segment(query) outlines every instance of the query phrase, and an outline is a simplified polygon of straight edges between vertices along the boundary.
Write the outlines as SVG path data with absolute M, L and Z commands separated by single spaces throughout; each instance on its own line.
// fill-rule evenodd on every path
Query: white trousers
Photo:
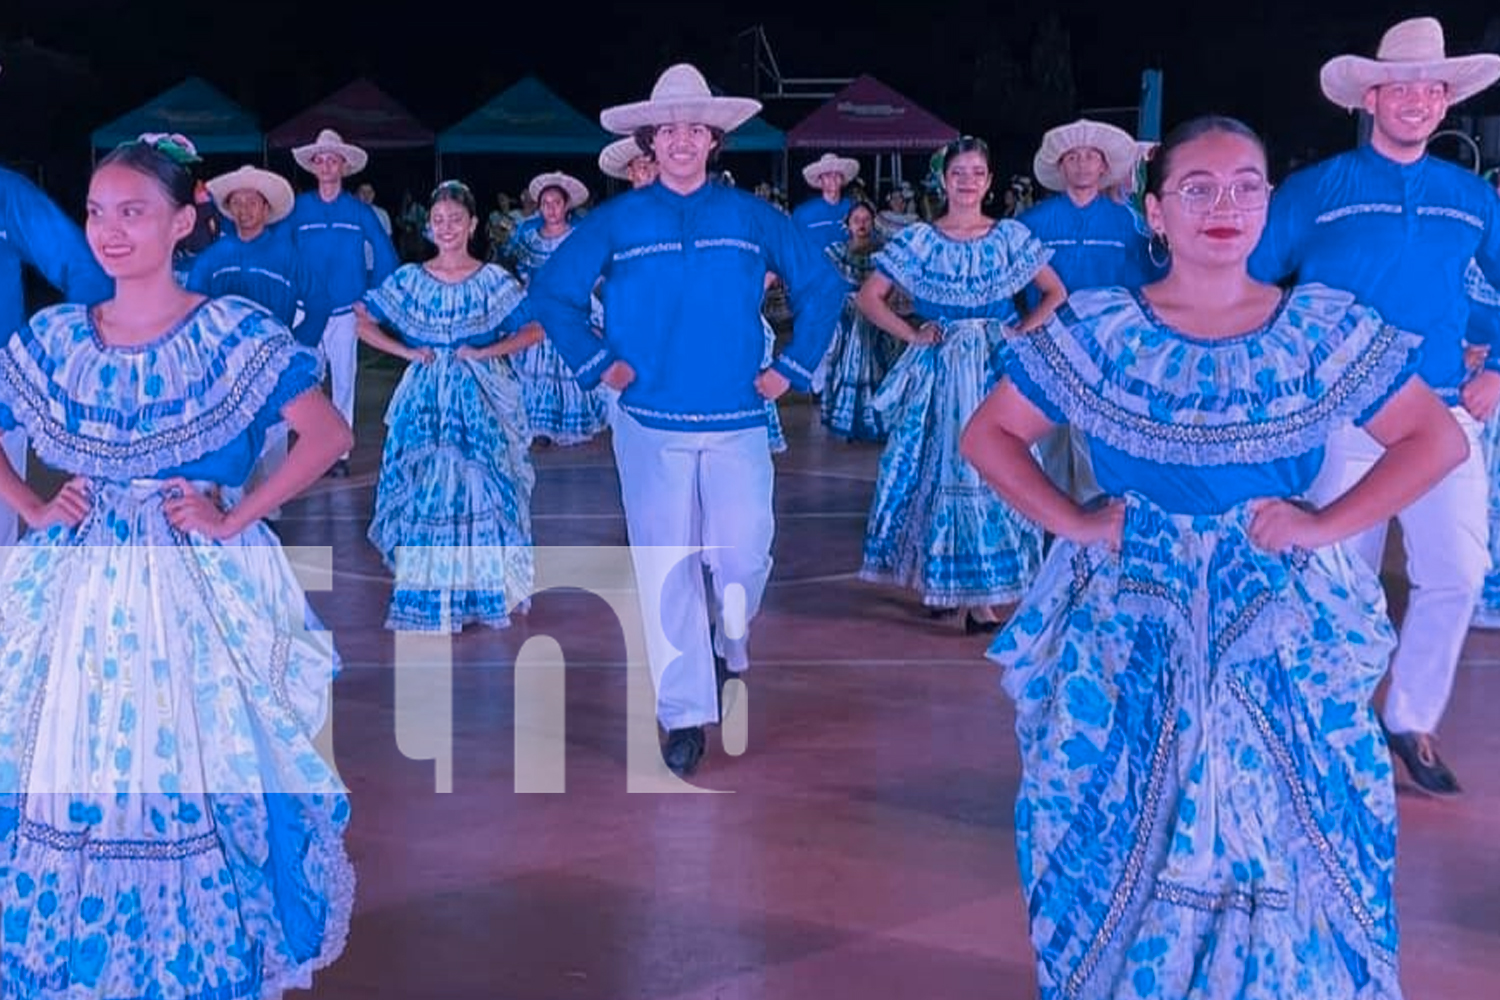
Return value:
M 1481 444 L 1482 426 L 1460 406 L 1451 410 L 1469 439 L 1469 457 L 1428 492 L 1398 514 L 1411 593 L 1393 660 L 1382 717 L 1391 732 L 1435 733 L 1449 698 L 1460 654 L 1489 563 L 1487 507 L 1488 486 Z M 1365 432 L 1346 423 L 1329 438 L 1324 466 L 1308 495 L 1320 506 L 1339 496 L 1365 475 L 1384 450 Z M 1381 524 L 1343 543 L 1379 574 L 1389 525 Z
M 0 435 L 0 445 L 4 450 L 7 459 L 19 477 L 24 481 L 27 475 L 28 437 L 24 429 L 16 428 Z M 0 500 L 0 548 L 12 546 L 17 542 L 21 532 L 19 517 L 15 510 Z
M 772 502 L 774 471 L 765 427 L 704 433 L 649 429 L 616 407 L 612 419 L 612 438 L 645 627 L 646 650 L 657 694 L 659 724 L 669 730 L 718 722 L 715 652 L 736 672 L 748 668 L 748 628 L 759 609 L 770 572 L 774 521 Z M 702 546 L 701 553 L 683 558 L 681 548 Z
M 353 429 L 354 423 L 358 341 L 356 330 L 356 319 L 352 311 L 331 316 L 327 322 L 319 345 L 328 372 L 331 402 Z M 347 452 L 341 458 L 348 459 Z

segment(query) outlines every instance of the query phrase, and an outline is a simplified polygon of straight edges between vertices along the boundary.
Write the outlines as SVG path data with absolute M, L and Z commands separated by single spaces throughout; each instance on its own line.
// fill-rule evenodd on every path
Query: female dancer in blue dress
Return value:
M 607 423 L 607 405 L 603 392 L 582 390 L 554 347 L 544 337 L 516 355 L 512 363 L 521 383 L 527 416 L 534 436 L 560 446 L 590 441 Z M 527 188 L 538 207 L 539 221 L 517 227 L 509 254 L 515 262 L 515 271 L 524 286 L 573 230 L 568 214 L 588 201 L 588 190 L 580 181 L 563 172 L 548 172 L 533 178 Z M 602 309 L 596 305 L 596 324 L 602 321 Z
M 1471 622 L 1473 628 L 1500 629 L 1500 410 L 1486 419 L 1482 441 L 1489 484 L 1488 495 L 1489 548 L 1491 562 Z M 1466 271 L 1466 288 L 1470 301 L 1470 320 L 1466 338 L 1466 359 L 1472 371 L 1486 366 L 1495 367 L 1500 356 L 1500 297 L 1500 293 L 1484 277 L 1477 264 L 1471 260 Z
M 874 268 L 873 256 L 880 248 L 884 239 L 876 234 L 874 208 L 866 201 L 857 201 L 843 220 L 850 237 L 832 244 L 825 250 L 852 289 L 821 370 L 825 373 L 821 397 L 821 421 L 832 433 L 851 441 L 882 441 L 887 432 L 881 415 L 870 403 L 895 357 L 900 344 L 868 320 L 857 308 L 856 294 Z
M 530 500 L 535 475 L 528 455 L 530 435 L 519 385 L 506 357 L 540 340 L 542 329 L 530 320 L 520 285 L 501 266 L 479 262 L 469 250 L 479 222 L 472 191 L 452 180 L 433 191 L 428 221 L 437 256 L 423 264 L 406 264 L 367 295 L 357 311 L 359 338 L 373 347 L 411 362 L 391 398 L 374 513 L 368 534 L 396 578 L 385 627 L 409 631 L 460 631 L 469 622 L 505 628 L 511 611 L 527 606 L 533 578 Z M 381 323 L 397 331 L 397 338 L 382 331 Z
M 889 435 L 881 460 L 865 537 L 862 578 L 916 589 L 926 607 L 940 609 L 966 608 L 967 631 L 994 629 L 999 619 L 992 605 L 1016 602 L 1029 586 L 1041 561 L 1042 533 L 992 494 L 957 450 L 960 430 L 1002 373 L 1010 325 L 1022 333 L 1044 323 L 1065 297 L 1065 288 L 1046 262 L 1051 253 L 1017 221 L 992 219 L 982 210 L 993 180 L 986 144 L 966 136 L 941 150 L 934 160 L 947 199 L 947 211 L 932 223 L 915 223 L 898 232 L 875 257 L 877 270 L 864 282 L 857 299 L 860 309 L 880 328 L 911 345 L 889 372 L 872 404 L 884 416 Z M 1042 293 L 1035 310 L 1023 318 L 1017 315 L 1015 295 L 1033 282 Z M 891 308 L 890 294 L 899 287 L 914 310 L 908 319 Z
M 964 434 L 963 451 L 1014 507 L 1058 536 L 1035 586 L 991 648 L 1013 699 L 1023 772 L 1016 807 L 1017 848 L 1043 998 L 1121 997 L 1365 1000 L 1400 997 L 1392 887 L 1396 815 L 1390 761 L 1370 700 L 1394 644 L 1375 575 L 1336 542 L 1394 514 L 1465 458 L 1467 439 L 1436 396 L 1414 374 L 1418 340 L 1336 290 L 1312 284 L 1286 291 L 1251 280 L 1245 264 L 1265 225 L 1268 191 L 1264 150 L 1252 130 L 1230 118 L 1189 121 L 1169 136 L 1152 164 L 1145 203 L 1151 228 L 1172 250 L 1169 274 L 1137 293 L 1110 288 L 1074 293 L 1053 322 L 1014 343 L 1009 378 L 985 401 Z M 1315 510 L 1300 499 L 1318 471 L 1329 430 L 1348 418 L 1360 423 L 1388 449 L 1364 480 L 1333 504 Z M 1053 486 L 1032 457 L 1031 444 L 1063 420 L 1087 435 L 1104 502 L 1084 508 Z
M 174 136 L 124 145 L 101 160 L 89 187 L 86 238 L 117 291 L 99 306 L 61 305 L 40 312 L 0 350 L 0 426 L 24 425 L 41 460 L 73 477 L 45 501 L 0 460 L 0 492 L 31 528 L 0 575 L 0 848 L 0 978 L 6 996 L 63 1000 L 182 1000 L 217 996 L 267 999 L 310 984 L 312 973 L 338 956 L 347 932 L 355 884 L 341 838 L 349 818 L 344 788 L 313 742 L 325 719 L 336 658 L 263 515 L 320 477 L 352 442 L 351 431 L 318 388 L 317 358 L 264 309 L 240 297 L 208 298 L 187 292 L 173 279 L 172 247 L 194 229 L 192 151 Z M 286 462 L 249 492 L 241 491 L 269 430 L 284 419 L 298 434 Z

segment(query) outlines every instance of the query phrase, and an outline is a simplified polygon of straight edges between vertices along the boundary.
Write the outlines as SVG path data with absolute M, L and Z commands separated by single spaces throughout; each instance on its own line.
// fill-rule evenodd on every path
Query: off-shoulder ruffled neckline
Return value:
M 1188 332 L 1164 320 L 1147 299 L 1142 288 L 1127 289 L 1131 297 L 1148 323 L 1180 340 L 1200 346 L 1209 347 L 1234 344 L 1265 335 L 1280 323 L 1291 299 L 1291 289 L 1281 288 L 1277 302 L 1264 321 L 1249 330 L 1220 337 L 1212 337 Z
M 972 237 L 962 238 L 955 237 L 947 233 L 939 227 L 935 221 L 927 224 L 936 235 L 947 242 L 960 245 L 965 245 L 984 241 L 993 235 L 1000 225 L 1001 219 L 990 219 L 990 225 L 981 233 Z
M 106 341 L 99 326 L 97 312 L 103 303 L 90 306 L 85 309 L 85 321 L 93 344 L 101 351 L 122 354 L 140 354 L 159 348 L 169 343 L 195 322 L 201 313 L 212 301 L 211 297 L 201 296 L 197 304 L 163 332 L 139 344 L 112 344 Z
M 462 278 L 452 281 L 441 278 L 428 268 L 427 262 L 419 263 L 418 268 L 425 277 L 440 285 L 454 287 L 463 285 L 481 276 L 489 266 L 487 262 L 480 261 L 475 268 Z

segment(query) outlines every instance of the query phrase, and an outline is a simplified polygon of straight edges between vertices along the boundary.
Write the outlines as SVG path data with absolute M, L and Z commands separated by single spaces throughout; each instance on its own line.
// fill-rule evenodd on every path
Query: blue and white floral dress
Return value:
M 1318 471 L 1329 430 L 1339 421 L 1364 422 L 1414 373 L 1419 341 L 1340 292 L 1308 284 L 1289 292 L 1266 327 L 1239 337 L 1204 341 L 1167 328 L 1137 295 L 1118 289 L 1075 292 L 1051 324 L 1012 342 L 1014 383 L 1051 419 L 1076 425 L 1089 439 L 1100 487 L 1127 504 L 1121 551 L 1057 540 L 1033 588 L 989 650 L 1015 703 L 1022 772 L 1015 813 L 1017 849 L 1044 999 L 1142 997 L 1340 1000 L 1399 997 L 1394 897 L 1396 813 L 1390 761 L 1371 699 L 1395 644 L 1378 578 L 1340 546 L 1278 554 L 1257 549 L 1247 536 L 1255 497 L 1300 498 Z
M 535 477 L 528 453 L 531 437 L 520 385 L 507 359 L 460 360 L 457 348 L 489 346 L 520 329 L 531 318 L 520 285 L 499 265 L 485 264 L 463 282 L 442 282 L 419 264 L 407 264 L 365 295 L 370 314 L 394 330 L 405 345 L 434 350 L 432 362 L 409 364 L 387 407 L 387 427 L 373 517 L 367 535 L 396 577 L 385 627 L 409 631 L 458 631 L 471 622 L 498 628 L 509 626 L 511 612 L 528 606 L 534 571 L 530 506 Z
M 554 346 L 546 338 L 515 355 L 512 364 L 521 384 L 526 412 L 533 434 L 559 445 L 577 444 L 592 439 L 607 425 L 607 403 L 604 389 L 583 390 Z M 510 252 L 516 264 L 516 272 L 523 284 L 529 283 L 531 276 L 542 267 L 559 245 L 572 233 L 572 228 L 554 238 L 543 235 L 539 225 L 520 227 L 513 238 Z M 595 299 L 595 325 L 599 323 L 602 309 Z
M 355 882 L 342 840 L 349 816 L 345 789 L 313 743 L 324 722 L 337 659 L 273 533 L 259 522 L 226 542 L 178 532 L 163 515 L 167 478 L 181 476 L 233 502 L 285 405 L 317 385 L 317 358 L 262 308 L 242 298 L 209 299 L 155 342 L 131 348 L 105 346 L 82 305 L 42 310 L 0 350 L 0 426 L 24 425 L 38 454 L 49 466 L 87 480 L 91 509 L 78 526 L 29 531 L 0 570 L 0 864 L 0 981 L 4 997 L 116 1000 L 280 996 L 339 955 L 347 933 Z
M 836 435 L 852 441 L 882 441 L 887 434 L 882 414 L 871 403 L 899 351 L 899 343 L 865 317 L 856 306 L 857 291 L 874 268 L 873 254 L 878 245 L 867 252 L 852 251 L 845 240 L 831 245 L 824 250 L 851 288 L 828 351 L 819 370 L 822 377 L 821 416 L 823 424 Z
M 1472 621 L 1474 627 L 1493 629 L 1500 628 L 1500 410 L 1485 423 L 1482 444 L 1489 486 L 1488 507 L 1490 570 L 1486 575 Z M 1500 324 L 1500 293 L 1484 277 L 1476 262 L 1470 260 L 1466 272 L 1466 290 L 1471 301 L 1471 334 L 1480 333 L 1482 342 L 1472 345 L 1485 347 L 1491 364 L 1500 350 L 1500 343 L 1496 343 L 1496 326 Z
M 1001 219 L 984 237 L 956 241 L 926 222 L 899 231 L 875 257 L 876 267 L 912 300 L 914 326 L 933 320 L 943 328 L 939 345 L 906 347 L 871 403 L 888 429 L 864 541 L 863 580 L 895 583 L 917 591 L 926 605 L 938 607 L 981 606 L 1016 601 L 1025 591 L 1041 562 L 1042 531 L 1003 503 L 958 452 L 963 427 L 1004 370 L 1007 326 L 1018 318 L 1013 297 L 1037 275 L 1051 253 L 1018 222 Z

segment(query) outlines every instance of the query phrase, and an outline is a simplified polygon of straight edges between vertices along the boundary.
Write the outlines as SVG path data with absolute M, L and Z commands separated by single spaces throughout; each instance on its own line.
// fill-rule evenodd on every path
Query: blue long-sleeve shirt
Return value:
M 740 190 L 709 183 L 684 196 L 657 184 L 614 197 L 587 215 L 533 278 L 528 292 L 535 314 L 582 387 L 591 390 L 614 361 L 623 360 L 636 371 L 636 379 L 623 391 L 619 406 L 642 424 L 659 429 L 688 431 L 733 430 L 766 424 L 766 406 L 753 384 L 763 365 L 765 341 L 760 311 L 767 270 L 776 272 L 786 284 L 795 319 L 791 342 L 770 364 L 796 387 L 805 389 L 832 336 L 847 288 L 834 267 L 798 226 L 766 202 Z M 608 318 L 602 341 L 590 327 L 590 295 L 601 275 L 604 313 Z
M 298 194 L 291 215 L 280 224 L 288 228 L 298 249 L 315 277 L 326 288 L 330 310 L 336 315 L 347 312 L 364 294 L 368 288 L 376 286 L 394 271 L 399 263 L 394 247 L 370 207 L 348 192 L 341 192 L 332 202 L 325 202 L 315 190 Z M 373 267 L 367 270 L 364 245 L 367 241 L 373 249 Z
M 1398 164 L 1366 145 L 1293 174 L 1273 194 L 1266 230 L 1249 263 L 1254 277 L 1275 282 L 1295 274 L 1300 283 L 1317 282 L 1352 292 L 1358 300 L 1376 308 L 1388 323 L 1422 336 L 1421 377 L 1450 404 L 1456 404 L 1467 374 L 1463 362 L 1463 346 L 1470 319 L 1470 301 L 1465 288 L 1465 271 L 1471 257 L 1490 284 L 1500 284 L 1500 200 L 1483 181 L 1458 167 L 1427 155 L 1410 165 Z
M 1161 276 L 1161 270 L 1150 262 L 1147 239 L 1130 207 L 1098 195 L 1081 209 L 1064 193 L 1047 198 L 1017 217 L 1053 254 L 1049 261 L 1070 294 L 1076 290 L 1107 287 L 1137 288 Z M 1025 294 L 1028 309 L 1035 308 L 1041 297 L 1040 291 L 1029 285 Z
M 807 230 L 810 237 L 821 249 L 848 238 L 845 221 L 852 206 L 852 199 L 842 196 L 837 202 L 829 203 L 822 195 L 804 202 L 794 208 L 791 215 L 793 221 Z
M 189 290 L 212 296 L 239 295 L 265 307 L 305 346 L 317 346 L 330 312 L 326 289 L 315 278 L 293 242 L 289 231 L 278 225 L 266 229 L 256 239 L 247 242 L 234 233 L 223 235 L 195 258 L 187 283 Z M 302 321 L 294 327 L 293 323 L 299 306 L 303 314 Z
M 38 187 L 19 174 L 0 167 L 0 341 L 26 324 L 27 312 L 23 279 L 23 265 L 34 266 L 67 301 L 91 305 L 113 296 L 114 283 L 100 268 L 78 226 Z

